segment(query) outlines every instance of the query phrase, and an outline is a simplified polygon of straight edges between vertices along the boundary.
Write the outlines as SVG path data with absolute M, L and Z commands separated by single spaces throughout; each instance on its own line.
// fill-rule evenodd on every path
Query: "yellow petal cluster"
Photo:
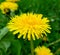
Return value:
M 35 51 L 36 55 L 53 55 L 53 54 L 50 49 L 44 46 L 40 47 L 39 45 L 36 49 L 35 47 Z
M 10 2 L 2 2 L 0 5 L 0 9 L 1 9 L 3 14 L 4 14 L 9 10 L 14 11 L 18 9 L 18 5 L 16 3 Z
M 7 29 L 8 27 L 11 32 L 12 30 L 14 35 L 15 34 L 19 33 L 18 37 L 19 39 L 22 35 L 24 40 L 26 38 L 29 40 L 31 40 L 31 36 L 33 40 L 37 39 L 35 38 L 40 39 L 38 38 L 43 37 L 43 33 L 45 35 L 47 35 L 46 32 L 49 33 L 50 33 L 50 30 L 48 29 L 51 29 L 50 25 L 48 24 L 49 22 L 48 18 L 42 16 L 44 15 L 40 14 L 37 14 L 29 13 L 26 13 L 22 14 L 18 16 L 16 16 L 12 18 L 11 19 L 7 26 Z M 43 17 L 43 18 L 42 19 L 42 17 Z
M 5 1 L 12 2 L 18 2 L 20 0 L 7 0 Z

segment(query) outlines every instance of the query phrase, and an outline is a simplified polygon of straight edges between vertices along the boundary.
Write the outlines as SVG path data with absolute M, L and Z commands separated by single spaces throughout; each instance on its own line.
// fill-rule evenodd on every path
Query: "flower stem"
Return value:
M 31 55 L 34 55 L 34 47 L 33 40 L 32 37 L 30 42 L 31 46 Z
M 60 39 L 57 40 L 53 42 L 48 44 L 47 46 L 50 46 L 55 44 L 59 42 L 60 42 Z

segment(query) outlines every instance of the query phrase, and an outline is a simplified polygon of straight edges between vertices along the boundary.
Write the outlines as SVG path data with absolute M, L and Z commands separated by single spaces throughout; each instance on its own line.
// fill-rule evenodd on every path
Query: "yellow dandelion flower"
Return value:
M 36 55 L 53 55 L 53 54 L 49 48 L 47 48 L 44 46 L 40 47 L 40 46 L 36 48 L 35 47 L 35 51 Z
M 23 34 L 23 39 L 28 38 L 28 40 L 31 40 L 31 36 L 34 41 L 36 36 L 37 40 L 38 39 L 43 36 L 43 34 L 47 35 L 46 32 L 49 33 L 50 33 L 49 29 L 51 29 L 50 25 L 48 25 L 49 20 L 48 19 L 44 17 L 42 19 L 42 14 L 38 14 L 28 13 L 26 14 L 21 14 L 20 16 L 16 16 L 12 18 L 10 22 L 9 22 L 7 26 L 10 30 L 10 31 L 14 31 L 13 34 L 15 34 L 19 33 L 18 38 L 20 38 Z
M 20 0 L 7 0 L 5 1 L 12 2 L 18 2 Z
M 2 2 L 0 5 L 0 9 L 1 9 L 3 14 L 7 14 L 5 13 L 9 11 L 8 10 L 14 11 L 17 10 L 18 6 L 16 3 L 8 2 Z

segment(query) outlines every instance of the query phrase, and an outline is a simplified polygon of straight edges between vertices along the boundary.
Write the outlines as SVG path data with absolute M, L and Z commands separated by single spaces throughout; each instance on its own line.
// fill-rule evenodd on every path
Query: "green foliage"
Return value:
M 22 0 L 16 3 L 19 5 L 19 8 L 16 12 L 15 10 L 15 14 L 13 13 L 11 13 L 11 17 L 13 14 L 13 17 L 16 13 L 18 15 L 22 13 L 32 12 L 35 13 L 39 13 L 40 15 L 40 13 L 44 15 L 44 16 L 49 18 L 51 22 L 50 23 L 50 24 L 52 28 L 50 35 L 49 33 L 47 37 L 48 39 L 49 40 L 45 41 L 41 39 L 34 41 L 34 45 L 35 47 L 39 45 L 45 45 L 49 47 L 55 55 L 60 55 L 60 42 L 55 44 L 51 46 L 48 46 L 48 44 L 57 40 L 60 39 L 60 22 L 59 24 L 60 20 L 60 0 Z M 9 21 L 10 20 L 9 16 L 2 14 L 1 10 L 0 12 L 0 55 L 30 55 L 30 42 L 25 40 L 22 40 L 22 37 L 21 39 L 17 39 L 16 35 L 13 35 L 11 31 L 10 33 L 6 28 L 4 28 Z M 0 3 L 4 1 L 5 0 L 0 0 Z

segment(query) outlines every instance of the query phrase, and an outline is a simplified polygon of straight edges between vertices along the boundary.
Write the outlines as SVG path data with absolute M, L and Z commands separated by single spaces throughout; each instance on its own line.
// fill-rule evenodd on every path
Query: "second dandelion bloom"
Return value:
M 50 49 L 44 46 L 40 47 L 39 45 L 36 49 L 35 47 L 35 51 L 36 55 L 53 55 L 53 54 Z
M 18 7 L 17 3 L 9 2 L 2 2 L 0 5 L 0 9 L 1 9 L 3 14 L 7 14 L 6 13 L 10 11 L 8 10 L 13 11 L 14 11 L 18 9 Z
M 18 37 L 19 39 L 22 35 L 24 40 L 26 38 L 29 40 L 31 40 L 31 36 L 34 41 L 36 38 L 38 39 L 42 37 L 43 37 L 43 33 L 45 35 L 47 35 L 46 32 L 49 33 L 50 33 L 50 30 L 48 30 L 52 28 L 50 27 L 48 18 L 42 16 L 44 15 L 40 14 L 36 14 L 30 13 L 26 13 L 24 14 L 19 15 L 21 16 L 16 16 L 12 18 L 11 19 L 7 26 L 7 29 L 8 27 L 11 32 L 12 30 L 14 35 L 15 34 L 19 33 Z

